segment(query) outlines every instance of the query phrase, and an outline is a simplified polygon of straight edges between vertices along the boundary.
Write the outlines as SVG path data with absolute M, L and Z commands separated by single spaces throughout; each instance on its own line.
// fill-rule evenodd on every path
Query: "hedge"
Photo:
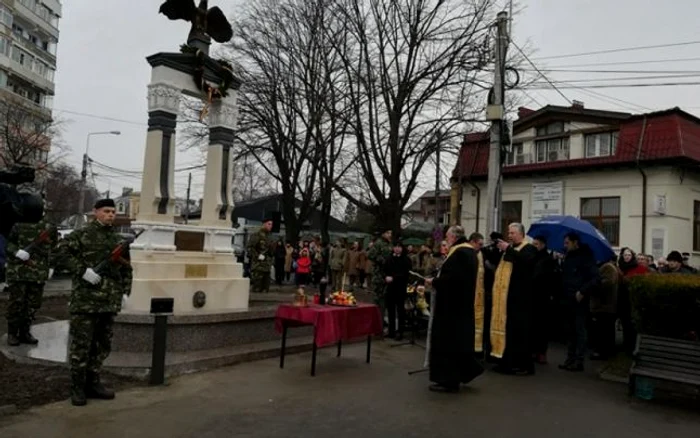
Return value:
M 638 333 L 667 337 L 692 340 L 697 340 L 700 333 L 700 275 L 674 274 L 654 274 L 632 277 L 629 281 L 629 294 L 632 307 L 632 314 Z

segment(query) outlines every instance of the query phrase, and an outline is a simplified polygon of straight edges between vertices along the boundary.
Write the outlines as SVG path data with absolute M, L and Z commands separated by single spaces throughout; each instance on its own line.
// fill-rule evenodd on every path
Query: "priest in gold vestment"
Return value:
M 493 370 L 506 374 L 529 375 L 534 373 L 534 364 L 531 356 L 530 339 L 532 324 L 532 288 L 537 286 L 532 284 L 532 277 L 537 253 L 537 249 L 525 240 L 525 230 L 523 225 L 519 223 L 509 224 L 508 235 L 509 242 L 499 241 L 498 246 L 503 255 L 496 269 L 492 295 L 492 306 L 490 332 L 491 356 L 500 359 L 500 364 Z

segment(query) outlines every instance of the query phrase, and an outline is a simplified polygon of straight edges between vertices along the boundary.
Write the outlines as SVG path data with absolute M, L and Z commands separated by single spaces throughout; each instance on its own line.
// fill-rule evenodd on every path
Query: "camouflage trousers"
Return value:
M 70 341 L 69 360 L 72 383 L 72 388 L 85 388 L 86 384 L 94 383 L 98 379 L 104 360 L 110 355 L 113 332 L 114 313 L 95 313 L 93 314 L 72 314 L 70 318 Z
M 44 283 L 30 282 L 10 282 L 6 289 L 9 293 L 9 298 L 6 317 L 8 322 L 8 334 L 15 334 L 28 332 L 35 317 L 37 311 L 41 307 Z
M 379 307 L 383 322 L 385 314 L 386 306 L 386 285 L 383 281 L 381 284 L 375 283 L 372 284 L 373 292 L 373 300 L 375 304 Z
M 257 293 L 265 292 L 269 292 L 270 284 L 270 280 L 271 280 L 269 271 L 257 271 L 253 270 L 255 271 L 251 271 L 251 276 L 250 280 L 251 286 L 251 291 Z

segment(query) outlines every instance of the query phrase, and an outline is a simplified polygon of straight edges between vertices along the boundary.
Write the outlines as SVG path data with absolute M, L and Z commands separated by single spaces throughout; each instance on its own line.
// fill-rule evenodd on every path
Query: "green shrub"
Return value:
M 654 274 L 631 277 L 628 285 L 633 317 L 637 329 L 639 333 L 673 338 L 698 340 L 700 333 L 700 275 L 668 274 Z

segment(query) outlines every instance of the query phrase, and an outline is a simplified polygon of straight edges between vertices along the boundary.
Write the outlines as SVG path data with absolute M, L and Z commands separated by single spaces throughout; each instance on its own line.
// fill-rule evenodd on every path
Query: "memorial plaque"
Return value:
M 185 278 L 206 278 L 208 273 L 208 266 L 201 264 L 186 264 L 185 267 Z
M 176 231 L 175 236 L 175 246 L 177 251 L 186 251 L 203 252 L 204 248 L 204 240 L 205 236 L 203 232 L 183 231 Z

